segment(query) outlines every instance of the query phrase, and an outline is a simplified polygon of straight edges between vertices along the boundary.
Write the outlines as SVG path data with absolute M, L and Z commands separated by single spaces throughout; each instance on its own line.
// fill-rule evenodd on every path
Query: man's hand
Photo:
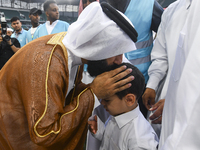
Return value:
M 11 39 L 11 37 L 9 41 L 7 41 L 7 44 L 10 45 L 12 44 Z
M 155 99 L 156 95 L 155 90 L 154 90 L 150 88 L 146 88 L 146 89 L 142 97 L 143 103 L 148 110 L 155 104 Z
M 96 134 L 97 130 L 97 117 L 95 114 L 94 119 L 95 120 L 89 121 L 88 122 L 90 132 L 93 132 L 91 133 Z
M 133 75 L 125 79 L 121 80 L 119 79 L 121 79 L 127 75 L 131 72 L 132 72 L 132 69 L 126 69 L 126 66 L 121 66 L 121 67 L 111 71 L 107 72 L 104 73 L 96 77 L 93 81 L 90 86 L 94 93 L 97 97 L 99 99 L 106 99 L 106 98 L 111 96 L 118 92 L 128 88 L 131 86 L 131 83 L 128 83 L 134 79 Z M 124 70 L 126 71 L 123 71 Z M 119 80 L 121 81 L 118 81 Z
M 148 118 L 153 121 L 151 122 L 154 124 L 161 124 L 162 119 L 162 115 L 164 106 L 165 99 L 163 99 L 159 100 L 155 105 L 152 106 L 154 107 L 150 108 L 150 112 L 151 111 L 157 110 Z

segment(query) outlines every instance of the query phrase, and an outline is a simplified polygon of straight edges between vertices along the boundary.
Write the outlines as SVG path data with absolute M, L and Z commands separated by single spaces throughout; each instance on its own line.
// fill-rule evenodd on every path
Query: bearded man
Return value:
M 124 18 L 125 16 L 109 6 L 105 5 L 101 7 L 97 1 L 91 4 L 82 12 L 77 21 L 70 26 L 67 35 L 65 32 L 53 35 L 44 36 L 29 43 L 24 47 L 9 60 L 0 72 L 0 115 L 0 149 L 7 149 L 51 150 L 67 149 L 72 150 L 76 149 L 78 150 L 83 149 L 87 131 L 87 121 L 93 109 L 95 95 L 99 99 L 105 98 L 131 86 L 130 81 L 134 79 L 133 76 L 121 81 L 117 81 L 130 73 L 131 69 L 125 69 L 124 66 L 113 71 L 104 73 L 100 75 L 89 85 L 82 84 L 80 76 L 81 72 L 78 66 L 91 60 L 92 61 L 105 59 L 108 66 L 121 63 L 123 53 L 135 49 L 135 45 L 133 41 L 137 41 L 137 33 L 131 24 Z M 109 14 L 110 18 L 105 14 Z M 115 17 L 115 21 L 111 20 Z

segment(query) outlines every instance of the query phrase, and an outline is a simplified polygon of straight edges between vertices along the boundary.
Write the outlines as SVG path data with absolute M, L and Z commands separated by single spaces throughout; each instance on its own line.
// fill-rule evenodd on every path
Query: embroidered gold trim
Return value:
M 53 48 L 53 49 L 50 55 L 47 67 L 46 78 L 45 82 L 45 86 L 46 102 L 45 109 L 42 115 L 37 121 L 34 126 L 34 130 L 35 134 L 39 137 L 45 137 L 52 133 L 57 134 L 61 131 L 61 121 L 63 117 L 64 116 L 73 112 L 78 108 L 79 104 L 79 97 L 89 88 L 87 88 L 80 93 L 77 98 L 77 103 L 76 107 L 72 110 L 62 115 L 59 121 L 60 122 L 60 126 L 58 130 L 58 131 L 51 130 L 49 133 L 42 135 L 39 134 L 36 128 L 39 123 L 43 118 L 46 113 L 48 104 L 48 88 L 47 84 L 49 72 L 49 68 L 52 57 L 53 54 L 57 45 L 60 45 L 61 46 L 64 53 L 66 60 L 68 57 L 67 51 L 63 43 L 62 44 L 62 40 L 66 34 L 66 32 L 62 32 L 60 33 L 55 35 L 46 43 L 49 44 L 56 45 Z

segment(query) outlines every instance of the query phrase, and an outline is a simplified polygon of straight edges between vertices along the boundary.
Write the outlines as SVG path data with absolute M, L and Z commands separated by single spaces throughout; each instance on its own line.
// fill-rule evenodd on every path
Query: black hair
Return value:
M 117 64 L 109 65 L 108 64 L 106 59 L 102 59 L 104 60 L 100 60 L 94 61 L 88 60 L 88 64 L 87 62 L 88 65 L 87 70 L 90 75 L 90 76 L 95 77 L 105 72 L 112 70 L 113 68 L 117 68 L 117 66 L 114 66 Z
M 48 9 L 50 4 L 55 3 L 55 4 L 57 3 L 53 0 L 46 0 L 43 5 L 43 6 L 45 13 Z
M 18 20 L 20 21 L 21 20 L 17 17 L 12 17 L 14 18 L 11 18 L 10 22 L 11 20 L 11 23 Z
M 130 93 L 135 95 L 137 100 L 139 99 L 142 94 L 145 87 L 145 79 L 143 75 L 139 70 L 138 68 L 137 68 L 133 65 L 129 63 L 123 63 L 118 67 L 125 65 L 128 67 L 126 68 L 131 68 L 132 70 L 132 72 L 120 80 L 122 80 L 128 78 L 130 76 L 134 76 L 134 80 L 133 80 L 129 83 L 133 84 L 129 88 L 115 94 L 117 95 L 119 99 L 121 99 L 128 94 L 130 94 Z

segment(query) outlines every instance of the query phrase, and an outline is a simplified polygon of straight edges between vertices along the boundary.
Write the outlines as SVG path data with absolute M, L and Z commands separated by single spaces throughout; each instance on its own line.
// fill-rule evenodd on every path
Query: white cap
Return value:
M 83 58 L 89 60 L 100 60 L 112 57 L 131 51 L 135 50 L 136 48 L 135 44 L 130 38 L 115 22 L 108 18 L 104 12 L 103 12 L 99 2 L 92 2 L 91 4 L 86 7 L 80 15 L 77 21 L 73 23 L 69 26 L 68 31 L 62 42 L 66 47 L 71 52 L 78 57 Z M 127 19 L 124 14 L 120 14 L 123 16 Z
M 13 29 L 9 28 L 7 28 L 7 31 L 9 31 L 13 32 Z

